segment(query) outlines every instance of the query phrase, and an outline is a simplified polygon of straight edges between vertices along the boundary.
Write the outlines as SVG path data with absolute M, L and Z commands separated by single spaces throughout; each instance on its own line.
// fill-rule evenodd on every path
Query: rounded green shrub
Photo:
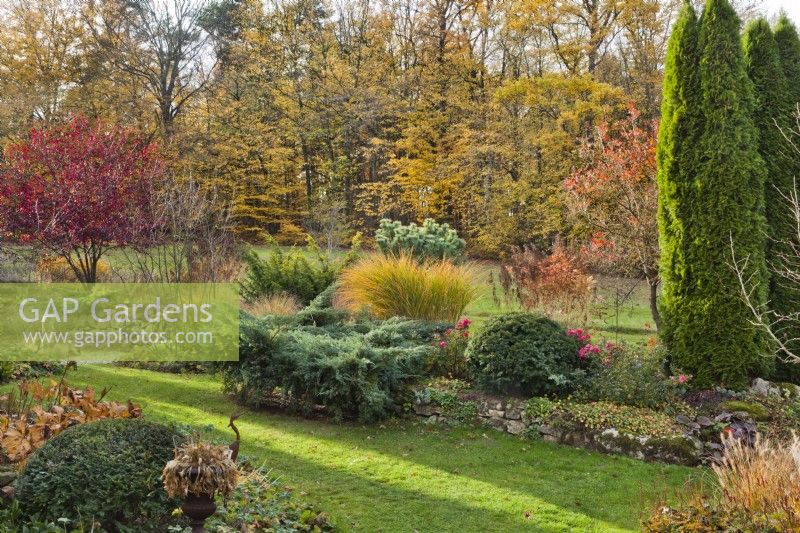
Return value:
M 15 495 L 19 503 L 21 512 L 33 520 L 55 521 L 64 518 L 71 520 L 70 527 L 90 529 L 92 522 L 97 522 L 106 530 L 132 529 L 138 531 L 159 530 L 178 503 L 169 499 L 164 491 L 160 476 L 165 464 L 174 457 L 174 447 L 179 438 L 173 430 L 166 426 L 138 419 L 113 419 L 78 425 L 68 429 L 51 439 L 31 457 L 18 478 Z
M 580 360 L 577 354 L 580 345 L 575 338 L 568 336 L 564 328 L 550 319 L 533 314 L 519 312 L 497 316 L 488 320 L 478 334 L 473 337 L 467 349 L 468 366 L 477 385 L 492 392 L 533 396 L 564 393 L 573 389 L 580 367 Z

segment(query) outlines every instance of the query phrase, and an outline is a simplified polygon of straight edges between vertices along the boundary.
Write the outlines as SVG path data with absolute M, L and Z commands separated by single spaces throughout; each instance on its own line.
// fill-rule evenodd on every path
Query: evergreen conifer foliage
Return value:
M 684 301 L 691 283 L 688 268 L 687 257 L 692 240 L 688 233 L 691 228 L 685 225 L 691 205 L 690 194 L 694 177 L 691 164 L 694 157 L 702 126 L 699 98 L 699 79 L 697 75 L 698 55 L 698 23 L 696 13 L 691 3 L 685 2 L 679 15 L 669 41 L 665 65 L 662 111 L 657 148 L 658 215 L 660 260 L 660 275 L 662 282 L 662 292 L 659 305 L 662 318 L 661 337 L 672 352 L 685 350 L 680 307 Z
M 771 169 L 766 191 L 767 217 L 770 226 L 767 247 L 767 263 L 773 271 L 782 267 L 784 254 L 793 252 L 791 244 L 796 237 L 793 225 L 791 210 L 778 191 L 790 191 L 794 185 L 794 180 L 800 178 L 800 157 L 785 157 L 787 153 L 792 154 L 787 142 L 781 135 L 773 140 L 779 144 L 775 151 L 783 156 L 779 162 L 781 172 L 775 172 Z M 797 29 L 783 12 L 773 31 L 780 66 L 786 83 L 786 90 L 784 94 L 787 116 L 783 127 L 792 127 L 795 123 L 794 115 L 798 110 L 797 106 L 800 101 L 800 38 L 797 33 Z M 800 308 L 800 300 L 795 292 L 786 287 L 782 276 L 773 276 L 770 285 L 769 300 L 772 311 L 779 316 L 789 316 Z M 789 381 L 800 384 L 800 365 L 784 362 L 781 358 L 783 354 L 778 354 L 773 378 L 780 381 Z M 786 330 L 780 332 L 786 338 L 796 338 L 800 335 L 798 331 Z M 799 350 L 800 346 L 790 346 L 794 350 Z M 773 134 L 777 128 L 773 123 Z
M 702 157 L 697 162 L 695 185 L 696 204 L 690 222 L 696 231 L 697 259 L 692 267 L 696 293 L 687 309 L 692 350 L 680 363 L 695 373 L 698 384 L 721 384 L 732 387 L 744 387 L 749 376 L 763 371 L 765 344 L 763 336 L 751 323 L 752 315 L 742 299 L 737 281 L 730 270 L 732 259 L 748 259 L 748 277 L 757 288 L 756 304 L 762 304 L 766 297 L 765 231 L 764 204 L 765 168 L 758 151 L 758 134 L 752 119 L 754 108 L 752 85 L 747 76 L 739 34 L 740 21 L 728 0 L 708 0 L 702 19 L 699 35 L 700 59 L 700 86 L 704 119 L 704 130 L 700 145 Z
M 800 100 L 800 39 L 796 27 L 788 18 L 785 13 L 782 13 L 779 18 L 774 28 L 774 36 L 778 50 L 780 63 L 787 81 L 787 93 L 790 105 L 794 111 Z
M 728 0 L 708 0 L 699 24 L 696 61 L 673 42 L 670 61 L 665 78 L 665 97 L 674 102 L 676 80 L 691 80 L 693 75 L 698 75 L 697 85 L 685 81 L 681 101 L 686 107 L 683 132 L 666 130 L 659 160 L 659 183 L 664 196 L 660 218 L 662 240 L 668 249 L 661 265 L 665 274 L 664 305 L 667 325 L 664 339 L 676 367 L 695 375 L 694 382 L 697 386 L 723 385 L 734 388 L 746 386 L 749 377 L 765 371 L 765 339 L 751 323 L 752 316 L 744 302 L 731 267 L 733 258 L 748 259 L 748 275 L 757 288 L 755 304 L 766 302 L 765 223 L 764 208 L 765 166 L 758 152 L 758 131 L 753 121 L 755 103 L 739 35 L 740 21 Z M 677 107 L 665 102 L 666 114 L 662 128 L 675 128 Z
M 759 152 L 766 165 L 765 204 L 770 207 L 765 211 L 767 223 L 766 262 L 770 270 L 783 269 L 785 259 L 793 254 L 792 243 L 795 239 L 794 216 L 785 201 L 793 187 L 794 172 L 792 168 L 793 160 L 788 155 L 788 144 L 780 129 L 790 126 L 792 105 L 776 39 L 766 20 L 759 19 L 750 23 L 745 30 L 743 41 L 748 75 L 754 85 L 755 97 L 754 122 L 759 131 Z M 768 293 L 769 306 L 777 315 L 788 316 L 799 308 L 800 304 L 795 290 L 787 286 L 781 276 L 774 275 L 770 278 Z M 800 365 L 786 364 L 778 360 L 776 377 L 784 381 L 800 378 Z M 782 330 L 778 333 L 785 337 L 796 337 L 796 332 Z

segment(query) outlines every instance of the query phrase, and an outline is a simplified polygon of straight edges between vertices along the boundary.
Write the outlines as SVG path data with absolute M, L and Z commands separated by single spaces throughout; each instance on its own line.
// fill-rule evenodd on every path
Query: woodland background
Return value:
M 258 243 L 273 234 L 282 244 L 303 242 L 307 231 L 332 248 L 343 243 L 359 230 L 370 236 L 382 217 L 416 223 L 428 218 L 448 223 L 467 239 L 471 254 L 495 258 L 522 244 L 549 250 L 557 240 L 591 236 L 591 228 L 571 216 L 577 198 L 569 178 L 594 165 L 592 145 L 609 126 L 636 121 L 655 136 L 651 121 L 658 120 L 663 62 L 668 34 L 680 5 L 680 0 L 566 0 L 557 4 L 544 0 L 226 0 L 8 0 L 0 10 L 0 140 L 6 144 L 27 133 L 31 126 L 79 115 L 132 128 L 156 142 L 169 157 L 172 179 L 214 191 L 214 200 L 240 239 Z M 736 8 L 745 19 L 757 11 L 757 3 L 739 3 Z M 651 160 L 655 143 L 650 144 L 643 157 Z M 648 184 L 655 190 L 655 164 Z M 648 230 L 654 248 L 656 232 Z

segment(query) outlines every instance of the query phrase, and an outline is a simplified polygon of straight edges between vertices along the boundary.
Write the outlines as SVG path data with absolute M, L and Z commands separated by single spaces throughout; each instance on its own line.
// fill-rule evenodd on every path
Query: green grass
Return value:
M 364 426 L 303 419 L 269 412 L 247 412 L 240 420 L 243 454 L 268 468 L 285 483 L 329 513 L 342 528 L 360 531 L 546 531 L 636 531 L 642 514 L 650 511 L 656 498 L 680 490 L 688 480 L 697 480 L 704 471 L 659 464 L 648 464 L 621 457 L 607 456 L 541 442 L 528 441 L 490 430 L 468 428 L 449 429 L 401 420 L 388 421 L 382 425 Z M 224 429 L 229 415 L 238 408 L 221 393 L 219 381 L 211 376 L 179 376 L 111 366 L 82 366 L 67 378 L 72 386 L 111 387 L 110 397 L 121 401 L 130 398 L 142 405 L 146 418 L 201 426 L 211 424 L 224 439 L 230 438 L 230 431 Z

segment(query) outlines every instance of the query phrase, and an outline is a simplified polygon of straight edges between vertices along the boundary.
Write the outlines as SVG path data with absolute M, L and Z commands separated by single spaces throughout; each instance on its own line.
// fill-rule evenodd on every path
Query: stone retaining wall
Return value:
M 659 461 L 690 466 L 700 464 L 702 444 L 694 439 L 684 436 L 659 438 L 621 434 L 614 428 L 595 430 L 557 428 L 528 419 L 525 414 L 525 401 L 514 398 L 491 397 L 472 393 L 463 393 L 458 395 L 459 401 L 464 405 L 471 404 L 475 406 L 476 415 L 472 421 L 491 428 L 515 435 L 524 435 L 560 444 L 606 453 L 624 455 L 646 461 Z M 418 398 L 413 405 L 413 412 L 427 423 L 440 423 L 456 425 L 464 421 L 451 409 L 431 402 L 425 403 Z

